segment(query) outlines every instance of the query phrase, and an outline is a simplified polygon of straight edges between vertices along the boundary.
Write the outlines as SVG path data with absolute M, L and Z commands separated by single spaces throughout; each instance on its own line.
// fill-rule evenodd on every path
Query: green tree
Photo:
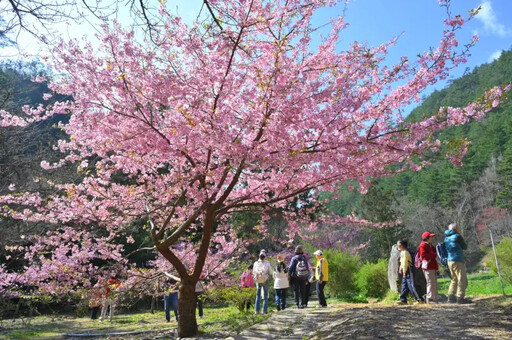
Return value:
M 496 199 L 496 205 L 501 208 L 512 209 L 512 141 L 506 145 L 507 147 L 503 155 L 503 160 L 501 166 L 497 169 L 498 177 L 498 181 L 501 185 L 502 189 L 498 191 Z

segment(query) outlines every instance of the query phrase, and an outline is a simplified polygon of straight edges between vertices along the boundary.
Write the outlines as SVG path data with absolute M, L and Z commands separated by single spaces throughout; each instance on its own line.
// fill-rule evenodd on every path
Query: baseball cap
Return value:
M 433 237 L 436 235 L 432 233 L 431 233 L 427 231 L 422 234 L 422 239 L 425 239 L 429 237 Z
M 320 250 L 318 250 L 314 252 L 314 255 L 323 255 L 323 252 Z

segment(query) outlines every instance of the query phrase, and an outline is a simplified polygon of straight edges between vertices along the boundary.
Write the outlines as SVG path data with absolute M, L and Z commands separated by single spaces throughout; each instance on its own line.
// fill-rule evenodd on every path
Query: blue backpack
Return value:
M 439 259 L 439 261 L 443 266 L 447 267 L 447 261 L 448 263 L 447 256 L 447 252 L 446 247 L 444 242 L 442 242 L 437 244 L 436 249 L 437 255 Z

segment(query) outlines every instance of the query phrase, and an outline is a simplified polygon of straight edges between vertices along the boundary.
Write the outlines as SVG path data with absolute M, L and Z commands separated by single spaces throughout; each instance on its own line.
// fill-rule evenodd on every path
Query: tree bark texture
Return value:
M 178 336 L 181 338 L 187 337 L 191 337 L 196 335 L 198 331 L 196 316 L 196 307 L 195 284 L 191 282 L 182 282 L 179 290 L 178 305 Z

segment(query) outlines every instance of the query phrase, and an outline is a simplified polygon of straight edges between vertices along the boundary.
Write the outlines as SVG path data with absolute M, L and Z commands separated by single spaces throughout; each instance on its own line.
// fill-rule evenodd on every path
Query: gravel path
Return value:
M 238 335 L 226 338 L 231 340 L 254 339 L 377 339 L 403 338 L 434 339 L 440 338 L 448 339 L 512 339 L 512 298 L 493 298 L 489 299 L 476 300 L 474 304 L 465 305 L 449 304 L 406 306 L 389 306 L 378 304 L 339 304 L 324 308 L 310 308 L 303 310 L 291 309 L 275 314 L 266 322 L 255 325 Z

